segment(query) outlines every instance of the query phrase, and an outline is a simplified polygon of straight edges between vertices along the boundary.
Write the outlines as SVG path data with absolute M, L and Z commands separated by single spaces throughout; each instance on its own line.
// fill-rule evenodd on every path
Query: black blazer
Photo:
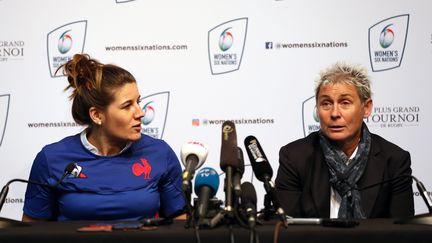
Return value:
M 279 154 L 279 167 L 276 180 L 276 187 L 281 205 L 289 216 L 298 217 L 329 218 L 330 214 L 330 189 L 328 169 L 320 146 L 318 133 L 314 132 L 305 138 L 297 140 L 282 147 Z M 412 181 L 408 176 L 367 189 L 361 191 L 361 204 L 367 218 L 390 218 L 412 216 L 414 212 Z M 357 185 L 360 188 L 402 175 L 411 175 L 411 164 L 409 152 L 405 151 L 377 135 L 371 133 L 371 149 L 365 170 Z

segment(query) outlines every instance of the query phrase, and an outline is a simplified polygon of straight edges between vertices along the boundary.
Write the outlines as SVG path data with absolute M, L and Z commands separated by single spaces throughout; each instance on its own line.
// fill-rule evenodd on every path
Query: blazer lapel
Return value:
M 367 162 L 367 165 L 364 172 L 357 185 L 358 188 L 362 188 L 379 182 L 383 180 L 383 175 L 385 168 L 385 161 L 379 158 L 379 154 L 381 150 L 379 146 L 375 143 L 372 138 L 371 144 L 371 148 L 369 158 Z M 379 192 L 380 186 L 376 186 L 366 189 L 360 191 L 361 197 L 361 204 L 367 218 L 369 218 L 373 208 Z

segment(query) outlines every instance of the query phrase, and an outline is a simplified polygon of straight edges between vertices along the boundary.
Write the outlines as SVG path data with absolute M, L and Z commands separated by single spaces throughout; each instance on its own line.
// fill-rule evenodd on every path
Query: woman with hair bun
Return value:
M 181 188 L 181 166 L 174 152 L 166 142 L 141 134 L 141 119 L 144 115 L 139 103 L 141 99 L 135 78 L 126 70 L 113 64 L 103 64 L 85 54 L 76 54 L 72 59 L 60 67 L 70 84 L 64 90 L 72 90 L 70 97 L 72 101 L 72 116 L 77 123 L 86 127 L 81 133 L 67 137 L 55 143 L 47 145 L 37 154 L 31 169 L 29 180 L 49 184 L 52 188 L 29 184 L 25 196 L 23 221 L 56 220 L 138 220 L 154 217 L 158 214 L 162 216 L 170 216 L 181 212 L 185 204 Z M 60 181 L 67 167 L 72 171 L 61 183 L 56 185 Z

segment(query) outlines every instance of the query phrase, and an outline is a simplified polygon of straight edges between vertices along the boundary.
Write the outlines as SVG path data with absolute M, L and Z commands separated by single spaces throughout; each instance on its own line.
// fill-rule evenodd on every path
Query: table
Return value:
M 33 243 L 40 242 L 47 243 L 52 242 L 59 243 L 98 242 L 117 243 L 126 242 L 130 243 L 137 242 L 143 243 L 147 242 L 158 243 L 170 242 L 181 243 L 186 242 L 188 243 L 195 242 L 194 229 L 185 229 L 184 225 L 184 221 L 176 221 L 169 225 L 160 226 L 150 230 L 144 230 L 140 231 L 136 230 L 126 231 L 119 230 L 110 232 L 77 232 L 78 228 L 94 223 L 85 221 L 71 221 L 69 222 L 47 222 L 33 223 L 29 226 L 19 226 L 0 229 L 0 243 L 16 243 L 28 242 Z M 289 225 L 286 229 L 282 227 L 279 236 L 279 242 L 333 242 L 354 243 L 359 242 L 376 243 L 423 242 L 432 242 L 432 226 L 425 225 L 401 224 L 394 224 L 392 219 L 368 219 L 366 220 L 361 220 L 358 226 L 351 228 L 325 227 L 320 225 Z M 206 243 L 218 243 L 229 242 L 229 232 L 227 226 L 222 225 L 214 229 L 203 229 L 199 231 L 201 242 Z M 273 242 L 273 232 L 275 228 L 275 222 L 269 221 L 263 225 L 259 225 L 256 229 L 261 243 L 269 243 Z M 249 242 L 249 230 L 236 225 L 233 225 L 233 231 L 236 243 L 245 242 Z

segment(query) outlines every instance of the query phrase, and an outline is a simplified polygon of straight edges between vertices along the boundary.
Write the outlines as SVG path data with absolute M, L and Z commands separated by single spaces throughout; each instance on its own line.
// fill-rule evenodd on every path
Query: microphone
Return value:
M 431 198 L 424 185 L 421 181 L 414 176 L 406 174 L 402 175 L 400 175 L 386 180 L 359 188 L 353 187 L 355 189 L 361 191 L 370 188 L 399 179 L 403 178 L 408 177 L 412 179 L 416 182 L 416 186 L 418 191 L 425 203 L 428 209 L 429 213 L 432 213 L 432 202 Z
M 182 146 L 180 154 L 181 156 L 181 160 L 185 168 L 182 177 L 182 187 L 183 191 L 188 191 L 190 187 L 190 182 L 194 175 L 195 171 L 202 166 L 206 159 L 208 154 L 207 148 L 201 143 L 192 141 L 187 143 Z
M 199 170 L 195 179 L 194 191 L 198 197 L 198 202 L 196 208 L 196 216 L 198 219 L 199 224 L 206 217 L 209 201 L 209 199 L 215 196 L 219 186 L 219 175 L 215 169 L 208 167 L 206 167 Z
M 257 196 L 256 191 L 252 183 L 248 182 L 245 182 L 241 184 L 241 204 L 244 209 L 245 209 L 248 221 L 248 223 L 250 228 L 254 228 L 256 224 L 256 211 L 257 205 L 256 207 L 257 201 Z
M 9 185 L 14 182 L 20 182 L 29 184 L 33 184 L 51 188 L 55 188 L 63 181 L 66 176 L 72 173 L 72 171 L 77 167 L 76 163 L 70 163 L 64 168 L 64 173 L 54 186 L 47 184 L 34 181 L 32 181 L 21 179 L 13 179 L 7 182 L 5 186 L 2 189 L 0 193 L 0 212 L 5 202 L 7 195 L 9 191 Z
M 429 213 L 432 213 L 432 201 L 430 196 L 422 182 L 415 177 L 413 176 L 409 176 L 412 178 L 416 181 L 416 185 L 418 190 L 424 201 L 429 211 Z
M 415 181 L 417 189 L 422 197 L 428 209 L 429 213 L 422 214 L 402 219 L 396 220 L 395 223 L 400 224 L 419 224 L 432 225 L 432 200 L 423 183 L 418 179 L 414 176 L 409 174 L 404 174 L 392 178 L 375 183 L 359 188 L 356 185 L 352 185 L 347 182 L 345 182 L 350 188 L 356 190 L 360 191 L 368 189 L 373 187 L 400 179 L 408 177 Z
M 234 172 L 233 177 L 233 185 L 234 195 L 238 197 L 242 196 L 241 195 L 241 179 L 243 175 L 245 169 L 244 165 L 244 161 L 243 152 L 241 148 L 237 146 L 238 167 L 237 170 Z
M 244 141 L 247 153 L 251 163 L 254 173 L 258 180 L 262 181 L 263 182 L 267 180 L 271 180 L 272 174 L 273 176 L 273 171 L 262 148 L 257 139 L 253 136 L 247 136 Z
M 225 121 L 222 125 L 222 137 L 221 152 L 220 165 L 221 169 L 225 172 L 225 194 L 226 198 L 225 203 L 225 210 L 230 214 L 233 210 L 233 176 L 234 170 L 239 169 L 239 164 L 237 146 L 237 138 L 235 126 L 233 122 L 229 121 Z
M 418 191 L 421 196 L 427 207 L 429 212 L 424 214 L 421 214 L 406 218 L 397 220 L 396 219 L 395 223 L 400 224 L 417 224 L 432 225 L 432 200 L 427 190 L 422 182 L 414 176 L 409 174 L 403 174 L 380 182 L 365 186 L 361 188 L 353 187 L 355 189 L 360 191 L 386 183 L 399 179 L 403 178 L 408 177 L 412 179 L 416 182 L 416 186 Z
M 80 174 L 82 168 L 75 163 L 70 163 L 65 167 L 64 172 L 62 176 L 57 182 L 54 186 L 55 189 L 64 179 L 67 175 L 72 175 L 76 178 L 78 178 Z
M 273 171 L 261 146 L 257 139 L 253 136 L 249 136 L 245 138 L 244 142 L 248 156 L 250 160 L 252 167 L 254 173 L 258 180 L 264 182 L 264 187 L 267 193 L 272 201 L 277 213 L 280 215 L 285 226 L 287 226 L 286 216 L 284 211 L 280 204 L 279 200 L 276 193 L 275 185 L 271 178 L 273 174 Z
M 23 179 L 13 179 L 9 181 L 8 181 L 4 187 L 2 189 L 0 193 L 0 212 L 5 202 L 7 195 L 9 191 L 9 185 L 14 182 L 19 182 L 31 184 L 35 184 L 37 185 L 49 187 L 51 188 L 52 186 L 50 185 L 37 182 L 25 180 Z
M 20 182 L 29 184 L 33 184 L 37 185 L 54 189 L 58 187 L 58 185 L 62 183 L 65 177 L 73 172 L 77 167 L 76 163 L 69 163 L 65 168 L 62 176 L 57 182 L 54 186 L 48 184 L 35 181 L 26 180 L 22 179 L 13 179 L 7 182 L 0 192 L 0 212 L 6 200 L 7 195 L 9 191 L 9 185 L 14 182 Z M 15 221 L 10 219 L 0 218 L 0 228 L 5 228 L 14 225 L 28 225 L 20 221 Z

